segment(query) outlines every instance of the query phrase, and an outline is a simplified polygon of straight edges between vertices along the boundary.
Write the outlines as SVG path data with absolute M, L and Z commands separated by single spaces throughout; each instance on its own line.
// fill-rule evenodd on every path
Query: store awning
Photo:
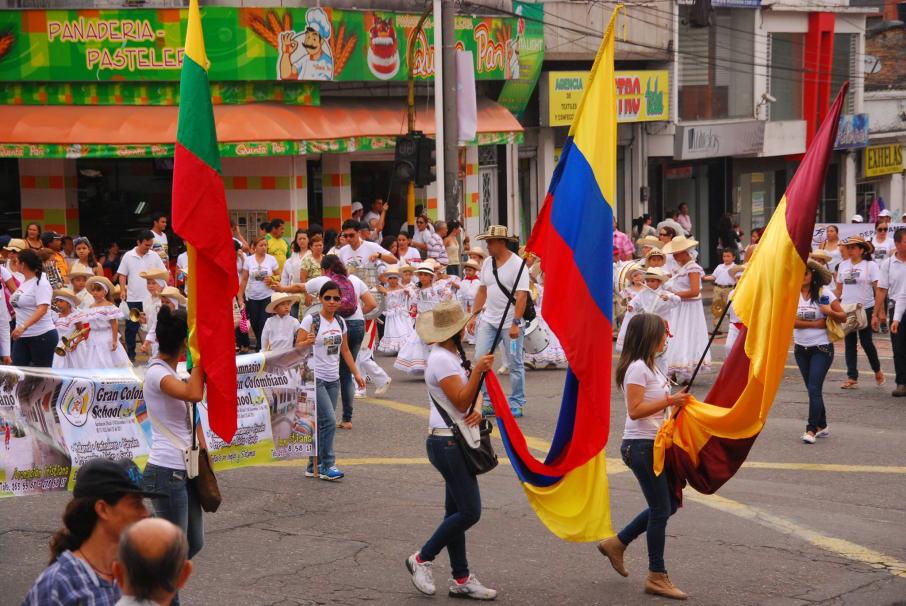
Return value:
M 262 155 L 383 150 L 393 148 L 393 139 L 406 131 L 406 110 L 404 100 L 381 98 L 344 98 L 340 99 L 323 99 L 320 107 L 273 104 L 219 105 L 214 108 L 218 140 L 224 156 Z M 156 106 L 1 106 L 0 111 L 0 157 L 148 157 L 171 155 L 176 136 L 178 108 Z M 478 134 L 475 144 L 501 143 L 521 140 L 522 126 L 507 109 L 488 99 L 480 99 L 478 105 Z M 421 102 L 417 107 L 416 129 L 434 135 L 434 108 Z

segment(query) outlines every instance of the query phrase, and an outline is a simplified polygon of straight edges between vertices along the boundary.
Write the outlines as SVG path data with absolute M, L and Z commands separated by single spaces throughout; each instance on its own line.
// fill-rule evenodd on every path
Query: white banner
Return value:
M 875 235 L 875 226 L 873 223 L 851 224 L 819 223 L 814 226 L 812 248 L 815 249 L 826 240 L 826 234 L 828 226 L 833 226 L 837 228 L 839 240 L 842 241 L 853 236 L 860 235 L 866 240 L 872 240 Z M 906 224 L 898 223 L 890 223 L 889 226 L 888 238 L 893 241 L 894 232 L 899 228 L 906 228 Z

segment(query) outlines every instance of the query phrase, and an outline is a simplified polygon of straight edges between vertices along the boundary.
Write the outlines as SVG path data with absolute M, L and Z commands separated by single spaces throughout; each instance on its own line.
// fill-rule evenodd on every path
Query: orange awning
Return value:
M 392 137 L 406 132 L 406 112 L 404 100 L 380 98 L 344 98 L 340 99 L 323 99 L 321 107 L 293 106 L 269 103 L 215 106 L 214 110 L 218 141 L 222 143 L 253 141 L 299 141 L 370 137 Z M 172 144 L 176 141 L 178 108 L 157 106 L 1 106 L 0 111 L 0 144 L 52 144 L 65 145 L 86 144 L 131 145 Z M 522 126 L 507 109 L 488 99 L 480 99 L 478 105 L 478 133 L 522 132 Z M 434 109 L 421 101 L 417 106 L 416 129 L 434 135 Z

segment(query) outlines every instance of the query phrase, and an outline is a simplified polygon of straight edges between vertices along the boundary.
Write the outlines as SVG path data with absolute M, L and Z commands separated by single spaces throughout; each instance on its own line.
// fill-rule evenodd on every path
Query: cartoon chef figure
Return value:
M 306 11 L 306 29 L 300 33 L 290 31 L 281 33 L 279 38 L 280 54 L 278 63 L 279 79 L 286 80 L 296 79 L 301 80 L 332 80 L 334 65 L 329 43 L 332 31 L 332 27 L 327 15 L 322 8 L 313 8 Z

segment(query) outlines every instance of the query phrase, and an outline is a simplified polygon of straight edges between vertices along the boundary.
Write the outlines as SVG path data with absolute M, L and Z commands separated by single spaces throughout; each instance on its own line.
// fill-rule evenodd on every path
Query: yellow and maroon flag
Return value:
M 723 485 L 741 466 L 765 423 L 782 379 L 793 331 L 801 285 L 811 247 L 813 230 L 827 167 L 833 151 L 839 118 L 848 86 L 845 82 L 819 129 L 774 213 L 736 288 L 732 304 L 744 326 L 713 387 L 703 402 L 694 399 L 662 427 L 655 443 L 654 469 L 660 475 L 666 460 L 672 489 L 678 500 L 686 483 L 703 493 L 711 494 Z
M 186 242 L 188 255 L 187 289 L 188 299 L 189 349 L 192 362 L 201 364 L 205 371 L 209 420 L 212 430 L 227 442 L 231 442 L 237 426 L 237 377 L 232 307 L 232 301 L 238 290 L 236 259 L 226 204 L 207 69 L 209 64 L 206 56 L 198 0 L 190 0 L 184 56 L 180 84 L 180 98 L 173 180 L 173 229 Z

